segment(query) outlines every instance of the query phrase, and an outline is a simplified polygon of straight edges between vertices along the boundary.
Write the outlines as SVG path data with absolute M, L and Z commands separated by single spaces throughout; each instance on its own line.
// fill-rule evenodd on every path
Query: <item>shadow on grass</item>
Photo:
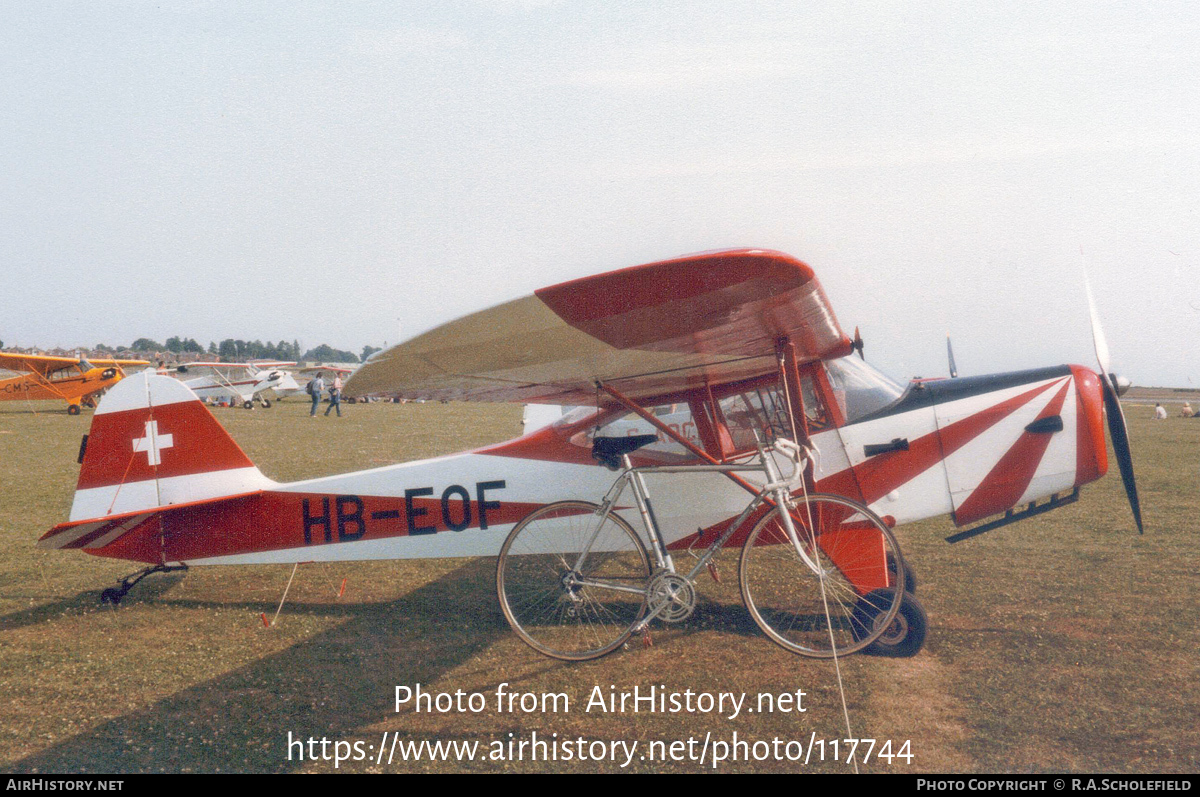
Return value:
M 102 588 L 83 592 L 70 597 L 0 616 L 0 631 L 11 631 L 59 619 L 66 615 L 80 616 L 101 610 L 116 611 L 115 607 L 105 606 L 99 601 Z M 126 599 L 126 603 L 155 601 L 183 580 L 183 574 L 168 574 L 148 579 L 139 583 Z M 114 582 L 103 587 L 112 586 L 120 582 Z
M 334 740 L 360 739 L 359 729 L 390 717 L 395 685 L 432 682 L 508 633 L 495 605 L 490 561 L 478 559 L 389 603 L 336 607 L 347 616 L 345 622 L 277 654 L 172 695 L 143 710 L 119 717 L 14 763 L 15 771 L 47 773 L 194 771 L 287 772 L 301 767 L 301 761 L 288 761 L 288 731 L 296 738 L 325 737 Z
M 763 637 L 763 633 L 753 620 L 749 613 L 740 602 L 727 604 L 715 602 L 700 595 L 693 613 L 689 618 L 674 628 L 684 631 L 712 630 L 747 637 Z M 659 622 L 652 627 L 662 627 L 663 623 Z

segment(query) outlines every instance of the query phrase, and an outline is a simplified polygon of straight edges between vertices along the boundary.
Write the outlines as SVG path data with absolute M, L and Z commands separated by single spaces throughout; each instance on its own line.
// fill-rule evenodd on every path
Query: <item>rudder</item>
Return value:
M 271 487 L 275 484 L 261 473 L 191 390 L 177 380 L 148 370 L 123 379 L 108 392 L 96 410 L 87 441 L 70 517 L 72 522 L 240 494 Z

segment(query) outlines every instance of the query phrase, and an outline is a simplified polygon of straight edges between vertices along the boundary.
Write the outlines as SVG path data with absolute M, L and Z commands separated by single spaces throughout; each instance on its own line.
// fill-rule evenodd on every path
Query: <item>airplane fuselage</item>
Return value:
M 152 563 L 235 564 L 495 555 L 514 524 L 534 509 L 562 499 L 600 500 L 616 475 L 592 459 L 589 432 L 599 423 L 605 437 L 653 432 L 645 421 L 618 413 L 559 422 L 512 441 L 457 455 L 285 484 L 264 477 L 190 392 L 173 380 L 151 384 L 166 397 L 151 406 L 137 406 L 136 387 L 111 392 L 97 413 L 81 473 L 70 522 L 47 534 L 43 546 L 82 548 L 93 554 Z M 1098 377 L 1077 365 L 912 385 L 898 400 L 847 423 L 832 410 L 811 428 L 817 490 L 856 497 L 894 525 L 949 513 L 960 526 L 1093 481 L 1106 471 Z M 749 493 L 719 473 L 677 473 L 649 476 L 648 486 L 665 541 L 682 548 L 699 532 L 730 520 L 748 504 Z M 712 398 L 707 394 L 677 398 L 660 416 L 688 438 L 688 414 Z M 633 455 L 635 465 L 686 461 L 685 451 L 662 435 L 663 441 Z M 730 423 L 750 395 L 763 396 L 769 383 L 739 388 L 716 401 Z M 622 512 L 636 528 L 640 523 L 629 499 Z M 747 445 L 735 428 L 732 446 Z
M 39 401 L 44 400 L 63 400 L 70 406 L 78 406 L 86 399 L 114 385 L 123 378 L 123 374 L 112 368 L 95 367 L 82 372 L 76 370 L 73 375 L 65 376 L 62 372 L 46 377 L 36 374 L 26 374 L 0 380 L 0 401 L 17 400 Z

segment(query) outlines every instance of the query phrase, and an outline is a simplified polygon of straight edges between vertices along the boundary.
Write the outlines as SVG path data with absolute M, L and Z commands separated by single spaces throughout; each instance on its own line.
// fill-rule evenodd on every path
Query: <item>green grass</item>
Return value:
M 75 457 L 91 416 L 70 417 L 53 405 L 4 404 L 0 414 L 0 767 L 25 771 L 299 771 L 332 769 L 332 764 L 287 761 L 286 734 L 376 743 L 384 730 L 412 739 L 508 740 L 508 734 L 638 740 L 703 738 L 845 737 L 833 665 L 791 656 L 762 637 L 739 604 L 735 553 L 722 554 L 723 584 L 701 581 L 702 603 L 691 620 L 599 661 L 572 665 L 541 658 L 511 635 L 496 604 L 490 559 L 302 565 L 276 628 L 263 628 L 260 613 L 273 614 L 291 570 L 288 566 L 197 568 L 182 576 L 155 576 L 136 587 L 119 610 L 98 605 L 98 592 L 135 568 L 81 554 L 33 549 L 38 535 L 67 517 L 77 469 Z M 1200 421 L 1152 422 L 1145 408 L 1132 408 L 1131 423 L 1147 533 L 1136 535 L 1116 472 L 1086 489 L 1080 503 L 951 547 L 942 540 L 953 528 L 944 519 L 900 528 L 901 544 L 916 570 L 932 626 L 925 649 L 912 660 L 849 657 L 842 665 L 854 735 L 912 741 L 913 764 L 894 763 L 892 771 L 1195 771 L 1200 764 L 1197 598 L 1200 545 L 1193 531 Z M 269 477 L 292 480 L 443 454 L 513 437 L 519 429 L 519 408 L 430 404 L 346 406 L 344 419 L 307 419 L 307 402 L 292 399 L 266 411 L 217 410 L 219 419 Z M 745 693 L 806 691 L 804 715 L 585 714 L 588 695 L 594 685 Z M 493 692 L 501 681 L 518 691 L 568 693 L 571 713 L 551 715 L 393 713 L 393 687 L 419 682 L 429 690 Z M 616 771 L 614 764 L 396 764 L 383 771 L 522 770 Z M 726 764 L 721 771 L 846 771 L 845 765 L 762 762 Z M 697 763 L 653 764 L 636 760 L 630 769 L 696 771 Z M 373 761 L 342 766 L 343 770 L 374 770 Z M 872 761 L 866 771 L 890 770 Z

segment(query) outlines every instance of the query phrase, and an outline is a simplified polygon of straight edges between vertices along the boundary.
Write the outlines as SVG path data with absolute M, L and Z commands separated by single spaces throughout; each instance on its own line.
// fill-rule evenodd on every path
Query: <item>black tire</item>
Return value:
M 76 404 L 70 404 L 67 409 L 68 414 L 73 416 L 77 416 L 81 413 L 81 409 L 80 405 Z
M 908 593 L 916 594 L 918 581 L 915 572 L 907 560 L 903 560 L 904 578 L 904 588 Z M 896 574 L 896 559 L 890 555 L 888 559 L 889 573 Z
M 915 656 L 923 646 L 928 630 L 928 616 L 923 606 L 913 593 L 905 592 L 897 614 L 889 624 L 864 652 L 870 655 L 898 658 L 905 658 Z M 860 616 L 861 622 L 872 626 L 875 613 L 864 604 L 864 608 Z M 895 593 L 889 588 L 887 592 Z
M 272 406 L 272 402 L 268 399 L 263 398 L 261 402 L 263 408 L 269 408 Z
M 609 515 L 597 530 L 597 505 L 580 500 L 553 503 L 532 512 L 515 526 L 503 544 L 497 562 L 497 596 L 506 619 L 522 641 L 547 656 L 572 661 L 600 658 L 623 644 L 646 611 L 646 591 L 652 567 L 644 545 L 630 525 L 614 513 Z M 580 553 L 587 544 L 594 546 L 582 564 L 578 563 Z
M 243 402 L 242 408 L 246 409 L 253 409 L 254 404 L 252 400 L 247 400 Z
M 903 588 L 903 574 L 888 574 L 874 544 L 864 545 L 864 534 L 878 534 L 886 555 L 902 560 L 897 543 L 889 528 L 871 510 L 849 499 L 831 494 L 810 494 L 807 505 L 798 500 L 791 517 L 803 551 L 822 568 L 819 575 L 801 557 L 789 537 L 778 508 L 771 511 L 756 524 L 743 545 L 739 574 L 743 599 L 754 621 L 771 640 L 795 654 L 818 658 L 844 656 L 867 648 L 884 629 L 858 619 L 865 601 L 875 614 L 890 621 L 900 610 L 895 593 L 862 595 L 872 584 L 887 583 Z M 810 515 L 815 532 L 808 529 Z

